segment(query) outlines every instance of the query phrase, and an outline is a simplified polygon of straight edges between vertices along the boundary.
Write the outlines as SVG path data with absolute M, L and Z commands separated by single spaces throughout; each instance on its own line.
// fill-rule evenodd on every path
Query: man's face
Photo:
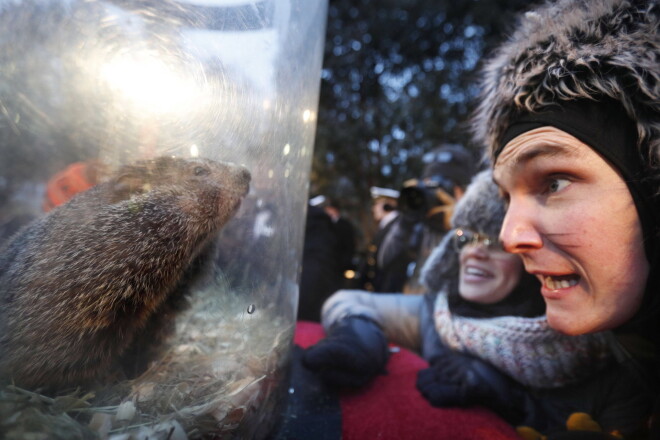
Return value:
M 374 201 L 372 207 L 372 213 L 373 217 L 376 222 L 380 222 L 392 209 L 386 210 L 384 205 L 388 205 L 391 207 L 395 206 L 395 202 L 385 198 L 379 198 Z
M 521 255 L 526 270 L 535 275 L 542 283 L 542 292 L 547 305 L 547 320 L 552 327 L 567 334 L 583 334 L 616 327 L 630 319 L 640 306 L 649 270 L 642 242 L 641 226 L 633 200 L 625 183 L 615 169 L 590 147 L 569 134 L 553 127 L 542 127 L 519 135 L 506 145 L 494 166 L 494 177 L 509 205 L 501 231 L 500 238 L 506 250 Z

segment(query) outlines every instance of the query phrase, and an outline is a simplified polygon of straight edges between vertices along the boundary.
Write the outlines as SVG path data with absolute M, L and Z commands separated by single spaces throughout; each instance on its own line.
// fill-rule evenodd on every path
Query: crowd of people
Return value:
M 474 140 L 485 148 L 483 171 L 477 173 L 475 157 L 468 157 L 460 168 L 460 146 L 444 145 L 433 151 L 422 178 L 397 192 L 373 190 L 374 208 L 382 225 L 371 247 L 363 290 L 337 290 L 323 303 L 321 317 L 327 337 L 306 350 L 301 362 L 331 386 L 360 388 L 385 371 L 390 354 L 388 344 L 395 343 L 418 352 L 430 365 L 418 373 L 417 388 L 432 405 L 441 407 L 486 406 L 501 415 L 526 438 L 660 438 L 660 277 L 657 266 L 660 253 L 660 44 L 660 4 L 654 0 L 551 0 L 520 16 L 515 32 L 486 60 L 480 85 L 482 93 L 472 121 Z M 590 434 L 570 430 L 576 414 L 587 415 Z M 383 284 L 392 255 L 398 257 L 396 283 Z

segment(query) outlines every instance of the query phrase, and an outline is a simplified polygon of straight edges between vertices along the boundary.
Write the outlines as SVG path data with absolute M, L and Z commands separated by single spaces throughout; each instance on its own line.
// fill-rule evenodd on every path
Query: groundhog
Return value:
M 242 166 L 203 159 L 179 159 L 164 157 L 122 167 L 107 180 L 76 196 L 19 232 L 0 252 L 0 374 L 20 386 L 50 390 L 99 382 L 116 373 L 118 362 L 130 349 L 134 340 L 145 339 L 142 333 L 154 326 L 149 322 L 190 277 L 189 271 L 223 226 L 235 213 L 249 188 L 250 173 Z

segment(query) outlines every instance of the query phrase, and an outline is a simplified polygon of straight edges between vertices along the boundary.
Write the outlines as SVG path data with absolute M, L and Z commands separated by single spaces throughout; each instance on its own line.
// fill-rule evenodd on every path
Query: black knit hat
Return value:
M 492 172 L 488 170 L 480 173 L 475 176 L 464 196 L 456 203 L 452 220 L 452 226 L 455 228 L 464 228 L 468 229 L 495 237 L 499 235 L 501 227 L 505 214 L 505 209 L 504 204 L 499 194 L 498 189 L 492 178 Z
M 453 186 L 465 187 L 470 181 L 475 171 L 475 160 L 470 152 L 460 145 L 456 144 L 442 144 L 442 145 L 425 154 L 422 158 L 425 165 L 422 174 L 422 179 L 435 181 L 439 183 L 448 190 L 451 190 Z M 447 180 L 451 184 L 444 184 Z

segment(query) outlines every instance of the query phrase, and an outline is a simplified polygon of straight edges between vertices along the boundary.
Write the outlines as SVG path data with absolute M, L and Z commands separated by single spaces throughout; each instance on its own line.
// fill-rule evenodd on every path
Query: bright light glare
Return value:
M 303 122 L 309 122 L 312 118 L 313 115 L 311 110 L 307 109 L 303 111 Z
M 196 144 L 192 144 L 190 148 L 190 153 L 191 157 L 195 158 L 199 156 L 199 150 L 197 145 Z
M 169 66 L 154 57 L 144 56 L 138 57 L 124 56 L 115 58 L 101 67 L 101 76 L 109 85 L 113 91 L 123 96 L 134 104 L 138 111 L 146 111 L 161 114 L 187 111 L 199 104 L 202 93 L 193 81 L 172 70 Z

